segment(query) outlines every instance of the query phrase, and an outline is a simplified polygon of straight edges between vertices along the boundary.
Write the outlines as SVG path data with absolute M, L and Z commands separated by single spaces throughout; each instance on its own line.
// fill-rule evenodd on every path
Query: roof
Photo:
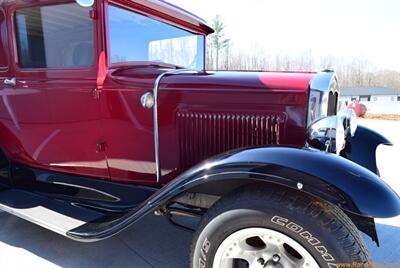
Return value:
M 142 7 L 146 10 L 153 10 L 163 15 L 164 19 L 167 19 L 168 21 L 177 22 L 178 25 L 183 24 L 181 25 L 191 26 L 188 28 L 192 28 L 206 34 L 210 34 L 215 31 L 208 25 L 206 21 L 195 15 L 179 7 L 164 0 L 127 0 Z M 0 0 L 0 5 L 4 3 L 8 3 L 15 4 L 17 1 L 9 0 Z M 41 0 L 29 0 L 32 2 L 38 2 Z M 55 1 L 63 2 L 63 0 L 57 0 Z M 125 0 L 118 0 L 122 2 Z
M 129 0 L 131 1 L 160 12 L 168 15 L 190 24 L 203 29 L 207 34 L 213 33 L 214 31 L 206 22 L 206 21 L 195 15 L 175 5 L 163 0 Z
M 342 87 L 341 90 L 341 96 L 350 96 L 371 95 L 393 95 L 400 96 L 400 89 L 395 88 L 379 87 Z

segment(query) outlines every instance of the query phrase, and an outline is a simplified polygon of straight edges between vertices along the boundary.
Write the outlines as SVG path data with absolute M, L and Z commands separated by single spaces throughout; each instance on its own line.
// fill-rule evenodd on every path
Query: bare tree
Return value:
M 229 47 L 230 39 L 226 37 L 224 32 L 226 27 L 225 24 L 222 19 L 218 14 L 213 20 L 212 22 L 212 26 L 215 32 L 209 36 L 210 44 L 211 44 L 212 52 L 210 53 L 214 52 L 215 58 L 210 58 L 214 61 L 214 65 L 213 63 L 215 69 L 219 69 L 220 67 L 220 55 L 222 54 L 223 50 L 227 50 L 224 52 L 228 53 L 228 49 L 227 48 Z
M 207 55 L 208 69 L 218 69 L 223 68 L 227 70 L 267 70 L 290 71 L 312 71 L 326 69 L 332 69 L 336 71 L 339 77 L 342 86 L 359 87 L 387 87 L 400 88 L 400 72 L 391 70 L 378 69 L 366 59 L 354 58 L 341 58 L 330 55 L 325 57 L 315 57 L 310 49 L 295 54 L 282 51 L 281 53 L 267 54 L 260 44 L 256 42 L 252 43 L 250 50 L 236 49 L 233 43 L 225 34 L 226 26 L 220 16 L 216 16 L 213 21 L 212 25 L 215 31 L 209 38 Z

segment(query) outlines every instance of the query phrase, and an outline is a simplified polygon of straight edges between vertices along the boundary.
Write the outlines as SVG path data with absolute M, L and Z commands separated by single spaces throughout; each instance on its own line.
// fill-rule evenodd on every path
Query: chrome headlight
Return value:
M 330 116 L 318 120 L 309 127 L 307 131 L 307 142 L 309 146 L 322 150 L 329 152 L 335 153 L 339 155 L 345 146 L 345 130 L 343 124 L 343 122 L 339 116 Z

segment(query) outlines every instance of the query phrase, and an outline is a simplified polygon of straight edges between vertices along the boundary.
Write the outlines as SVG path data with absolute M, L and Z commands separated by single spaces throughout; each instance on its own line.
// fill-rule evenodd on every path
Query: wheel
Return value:
M 369 253 L 357 229 L 348 217 L 337 207 L 296 190 L 274 186 L 266 187 L 259 185 L 253 185 L 222 198 L 211 207 L 201 220 L 197 231 L 194 237 L 191 250 L 191 268 L 202 268 L 277 267 L 294 267 L 338 267 L 337 263 L 370 263 Z

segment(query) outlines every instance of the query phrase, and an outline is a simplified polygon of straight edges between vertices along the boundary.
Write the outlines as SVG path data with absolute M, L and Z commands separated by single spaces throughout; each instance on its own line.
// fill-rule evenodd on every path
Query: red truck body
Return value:
M 156 77 L 164 71 L 150 66 L 125 70 L 111 64 L 107 56 L 109 30 L 100 23 L 102 17 L 107 17 L 107 9 L 100 0 L 97 7 L 88 15 L 97 18 L 93 20 L 95 47 L 95 64 L 89 68 L 26 69 L 19 66 L 13 24 L 1 26 L 3 47 L 0 52 L 10 63 L 8 67 L 0 70 L 0 78 L 5 79 L 14 76 L 18 82 L 16 86 L 2 88 L 0 107 L 1 146 L 11 160 L 31 167 L 87 176 L 119 182 L 155 185 L 154 132 L 152 112 L 140 106 L 140 96 L 152 90 Z M 163 177 L 158 183 L 166 183 L 191 166 L 213 155 L 236 148 L 274 144 L 302 146 L 305 140 L 304 133 L 307 115 L 307 92 L 314 73 L 272 72 L 206 72 L 167 77 L 160 83 L 159 100 L 160 163 Z M 193 21 L 198 21 L 199 26 L 178 20 L 176 14 L 192 17 L 179 9 L 168 10 L 175 13 L 175 18 L 168 14 L 161 14 L 137 3 L 125 1 L 112 2 L 151 16 L 157 16 L 201 34 L 207 34 L 206 27 L 194 16 Z M 3 4 L 10 16 L 17 9 L 52 3 L 67 3 L 72 1 L 51 1 L 20 2 L 11 5 Z M 99 99 L 94 94 L 94 88 L 98 88 Z M 7 50 L 7 45 L 14 49 Z
M 192 14 L 166 2 L 154 0 L 0 0 L 0 209 L 72 239 L 83 242 L 94 242 L 114 236 L 150 213 L 166 217 L 175 225 L 188 229 L 172 219 L 175 215 L 199 218 L 198 230 L 193 239 L 190 267 L 337 267 L 336 263 L 366 263 L 370 258 L 357 229 L 363 231 L 378 243 L 374 217 L 392 217 L 400 214 L 399 196 L 380 179 L 375 156 L 376 146 L 391 144 L 384 136 L 356 124 L 354 112 L 347 110 L 338 113 L 339 84 L 335 71 L 309 72 L 235 71 L 205 71 L 206 36 L 214 32 L 204 21 Z

